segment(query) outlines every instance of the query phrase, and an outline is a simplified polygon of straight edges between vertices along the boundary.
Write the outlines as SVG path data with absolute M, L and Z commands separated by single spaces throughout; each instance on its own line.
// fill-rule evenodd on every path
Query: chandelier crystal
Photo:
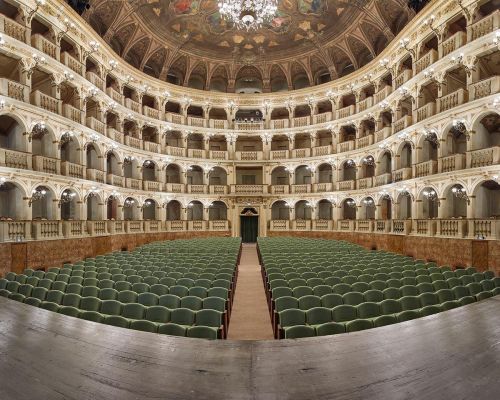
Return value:
M 263 24 L 271 21 L 275 15 L 277 10 L 277 0 L 220 0 L 218 5 L 221 16 L 235 25 L 238 29 L 255 30 L 261 28 Z

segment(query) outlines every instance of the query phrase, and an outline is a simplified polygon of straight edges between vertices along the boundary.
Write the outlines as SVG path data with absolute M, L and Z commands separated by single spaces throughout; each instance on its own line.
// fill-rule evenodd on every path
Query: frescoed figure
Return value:
M 200 4 L 200 0 L 174 0 L 170 5 L 173 12 L 177 15 L 193 15 L 199 13 Z
M 303 14 L 321 14 L 325 9 L 325 1 L 323 0 L 298 0 L 297 4 L 298 8 L 298 11 Z

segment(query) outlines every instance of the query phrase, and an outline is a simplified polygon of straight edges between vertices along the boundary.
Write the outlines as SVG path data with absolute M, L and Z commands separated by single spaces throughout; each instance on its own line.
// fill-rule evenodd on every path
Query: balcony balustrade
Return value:
M 259 161 L 263 159 L 263 152 L 259 151 L 237 151 L 236 154 L 236 159 L 242 161 Z
M 376 134 L 375 135 L 375 141 L 378 142 L 382 141 L 382 140 L 386 139 L 391 136 L 392 132 L 392 128 L 389 126 L 387 126 L 374 133 Z
M 124 96 L 112 87 L 107 87 L 106 89 L 106 93 L 112 100 L 121 105 L 124 105 Z
M 290 193 L 289 192 L 289 185 L 272 185 L 270 186 L 271 194 L 279 195 L 286 194 Z
M 72 221 L 62 221 L 62 233 L 64 238 L 68 238 L 81 237 L 87 235 L 87 226 L 86 221 L 74 220 Z
M 318 219 L 316 220 L 312 220 L 312 229 L 318 231 L 331 231 L 333 228 L 333 221 L 331 220 Z
M 31 232 L 33 239 L 38 240 L 57 239 L 62 237 L 62 221 L 55 221 L 37 220 L 31 222 Z
M 343 181 L 337 182 L 337 190 L 341 191 L 350 190 L 354 190 L 355 188 L 356 181 L 354 180 L 345 180 L 347 181 Z
M 165 120 L 172 123 L 181 125 L 184 124 L 184 116 L 174 113 L 166 112 L 165 115 Z
M 141 190 L 142 188 L 142 181 L 139 179 L 129 178 L 125 178 L 125 186 L 128 188 L 136 190 Z
M 24 102 L 28 97 L 29 91 L 29 87 L 20 83 L 4 78 L 0 78 L 0 95 L 9 97 L 16 100 Z
M 20 169 L 32 169 L 32 158 L 31 154 L 26 153 L 7 149 L 0 148 L 0 165 L 11 168 Z
M 337 229 L 340 231 L 354 231 L 355 223 L 357 221 L 353 220 L 338 220 L 337 223 Z
M 350 151 L 354 150 L 355 145 L 355 141 L 353 140 L 348 140 L 337 144 L 337 153 Z
M 466 44 L 467 40 L 467 36 L 465 32 L 459 31 L 450 37 L 442 42 L 441 47 L 441 57 L 444 57 Z
M 187 192 L 193 194 L 205 194 L 205 192 L 206 186 L 202 184 L 188 184 L 187 187 Z
M 280 160 L 288 158 L 288 150 L 274 150 L 276 151 L 271 151 L 270 156 L 271 160 Z
M 301 158 L 310 157 L 311 153 L 311 149 L 309 148 L 302 148 L 298 149 L 293 149 L 292 152 L 292 157 L 295 158 Z
M 128 233 L 139 233 L 143 232 L 143 221 L 125 221 L 125 232 Z
M 436 220 L 426 219 L 415 219 L 413 225 L 412 224 L 413 230 L 413 234 L 419 235 L 434 236 L 436 233 L 437 222 Z
M 381 102 L 387 98 L 392 92 L 392 86 L 386 85 L 376 93 L 375 93 L 373 97 L 374 99 L 373 104 L 377 104 Z
M 332 112 L 324 112 L 326 113 L 322 113 L 314 115 L 313 116 L 313 124 L 319 124 L 328 122 L 332 120 L 333 114 Z
M 241 184 L 233 185 L 235 184 L 231 185 L 231 193 L 236 194 L 254 194 L 258 195 L 263 194 L 267 192 L 267 185 L 239 185 Z
M 35 48 L 54 59 L 58 60 L 58 47 L 42 35 L 37 33 L 32 35 L 31 40 L 31 45 Z
M 209 223 L 209 230 L 214 231 L 225 231 L 229 230 L 229 221 L 225 220 L 210 220 Z
M 85 170 L 83 166 L 78 164 L 73 163 L 66 161 L 62 161 L 60 165 L 61 173 L 62 175 L 80 179 L 85 179 Z
M 391 230 L 393 234 L 407 235 L 410 233 L 412 225 L 412 220 L 401 220 L 393 219 L 392 222 L 392 228 Z
M 121 144 L 124 144 L 124 137 L 123 133 L 120 132 L 113 128 L 109 127 L 106 128 L 106 133 L 107 137 Z
M 311 230 L 311 220 L 296 219 L 298 220 L 292 220 L 292 229 L 294 230 L 303 231 L 307 231 Z
M 324 156 L 328 155 L 332 153 L 332 145 L 323 145 L 325 146 L 320 146 L 314 147 L 312 148 L 314 157 L 315 156 Z
M 374 142 L 374 136 L 373 134 L 369 134 L 366 136 L 362 137 L 358 139 L 356 139 L 356 148 L 359 149 L 373 144 Z
M 46 157 L 38 155 L 32 155 L 33 170 L 46 173 L 52 174 L 56 174 L 60 175 L 60 160 L 53 158 Z
M 391 228 L 391 221 L 389 220 L 375 220 L 374 227 L 375 232 L 378 233 L 386 233 L 390 232 Z
M 27 240 L 31 239 L 31 221 L 0 221 L 0 241 L 2 242 L 23 240 Z
M 228 125 L 227 120 L 210 119 L 209 122 L 209 126 L 210 128 L 219 129 L 227 129 Z
M 437 235 L 442 236 L 459 238 L 463 238 L 467 236 L 467 231 L 468 223 L 466 219 L 438 219 Z
M 500 75 L 496 75 L 491 77 L 472 84 L 469 86 L 469 90 L 470 100 L 475 100 L 495 94 L 500 91 Z
M 130 98 L 125 98 L 125 106 L 129 109 L 137 113 L 141 113 L 141 107 L 140 103 Z
M 70 54 L 67 52 L 62 52 L 60 58 L 61 58 L 61 62 L 71 70 L 76 73 L 80 75 L 83 75 L 82 70 L 83 72 L 83 65 L 75 58 Z
M 62 107 L 63 112 L 63 116 L 79 124 L 83 123 L 82 122 L 82 111 L 69 104 L 63 104 Z
M 61 114 L 61 110 L 62 110 L 61 106 L 62 104 L 61 100 L 58 100 L 38 90 L 34 90 L 30 96 L 30 100 L 32 104 L 45 110 L 57 114 Z
M 181 220 L 174 220 L 170 221 L 166 221 L 165 226 L 166 230 L 174 232 L 179 231 L 185 231 L 187 226 L 187 221 Z
M 105 135 L 106 129 L 106 125 L 102 122 L 91 116 L 87 116 L 86 119 L 86 126 L 91 129 L 103 135 Z
M 187 221 L 187 224 L 188 230 L 193 231 L 202 231 L 206 230 L 208 221 L 200 220 L 193 220 L 191 221 Z
M 124 136 L 124 143 L 128 146 L 138 149 L 142 149 L 142 140 L 138 138 L 133 137 L 129 135 L 125 135 L 127 136 Z
M 187 117 L 188 123 L 188 125 L 194 127 L 205 127 L 205 119 L 200 117 L 189 116 Z
M 111 234 L 120 234 L 125 233 L 125 221 L 116 221 L 110 220 L 112 221 L 107 221 L 107 229 L 110 235 Z
M 180 183 L 166 183 L 165 186 L 165 188 L 167 192 L 176 193 L 184 193 L 185 191 L 185 185 Z
M 338 109 L 336 112 L 336 119 L 341 119 L 349 117 L 355 114 L 355 105 L 351 105 Z
M 187 149 L 187 153 L 188 157 L 195 158 L 206 158 L 205 155 L 205 150 L 201 149 Z
M 227 151 L 214 150 L 210 150 L 209 153 L 210 158 L 214 160 L 226 160 L 228 159 L 228 155 Z
M 89 167 L 86 171 L 86 176 L 88 180 L 91 180 L 100 183 L 104 183 L 105 178 L 105 175 L 103 171 L 95 169 L 89 169 Z
M 105 87 L 105 81 L 95 73 L 91 71 L 87 71 L 85 75 L 86 79 L 94 86 L 102 91 L 104 91 Z
M 293 121 L 293 127 L 302 127 L 310 125 L 310 116 L 304 116 L 302 117 L 297 117 L 293 118 L 292 123 Z
M 160 144 L 153 142 L 143 140 L 144 150 L 151 152 L 158 153 L 160 152 L 161 148 Z
M 13 38 L 17 40 L 26 43 L 26 27 L 4 15 L 0 14 L 0 31 Z
M 356 220 L 356 231 L 361 232 L 373 232 L 374 230 L 374 220 L 368 220 L 358 219 L 360 220 Z
M 378 175 L 374 177 L 374 186 L 381 186 L 389 184 L 392 182 L 392 175 L 389 171 L 389 173 L 386 173 Z
M 497 9 L 492 13 L 483 18 L 470 26 L 468 30 L 468 42 L 475 40 L 492 32 L 498 29 L 500 25 L 500 11 Z
M 254 131 L 259 130 L 263 130 L 264 128 L 264 124 L 262 121 L 248 122 L 240 121 L 236 121 L 234 125 L 236 130 Z
M 398 182 L 412 178 L 412 168 L 410 167 L 405 167 L 392 172 L 392 181 L 394 182 Z
M 111 174 L 107 174 L 106 177 L 106 183 L 112 185 L 122 187 L 124 187 L 125 179 L 123 176 L 119 176 Z
M 147 117 L 155 119 L 163 119 L 161 118 L 160 117 L 160 111 L 156 109 L 152 108 L 148 106 L 143 106 L 143 115 L 145 115 Z
M 493 240 L 500 239 L 500 220 L 496 219 L 474 219 L 468 221 L 468 232 L 470 237 L 475 238 L 479 237 Z
M 420 122 L 436 114 L 436 102 L 430 102 L 416 110 L 416 118 L 417 122 Z
M 466 164 L 466 154 L 454 154 L 449 156 L 443 157 L 438 160 L 438 173 L 444 173 L 464 169 Z
M 289 186 L 291 186 L 291 192 L 295 194 L 301 194 L 310 193 L 311 191 L 311 184 L 294 184 Z
M 227 185 L 209 185 L 209 192 L 210 194 L 219 195 L 224 195 L 228 194 L 228 189 Z
M 455 91 L 438 99 L 437 102 L 437 108 L 436 112 L 438 113 L 446 111 L 463 104 L 468 101 L 468 92 L 463 89 L 459 89 Z
M 373 97 L 370 96 L 361 101 L 357 103 L 357 113 L 365 111 L 369 108 L 373 106 Z
M 92 236 L 99 236 L 106 235 L 108 234 L 107 227 L 107 221 L 102 220 L 104 221 L 87 221 L 87 232 Z
M 398 89 L 411 79 L 413 75 L 413 73 L 411 69 L 405 69 L 396 77 L 394 81 L 394 85 L 395 89 Z
M 365 189 L 373 187 L 373 177 L 369 177 L 365 178 L 362 178 L 357 180 L 357 188 L 360 189 Z
M 323 192 L 328 192 L 333 191 L 333 183 L 331 182 L 327 182 L 325 183 L 317 183 L 313 184 L 313 188 L 314 192 L 318 193 Z
M 414 176 L 418 178 L 423 177 L 437 173 L 438 169 L 438 161 L 434 160 L 430 160 L 420 163 L 416 164 L 414 167 L 415 169 Z
M 184 156 L 186 149 L 182 148 L 183 147 L 166 146 L 166 154 L 176 157 L 184 157 Z
M 154 192 L 158 192 L 162 190 L 162 184 L 161 182 L 145 180 L 144 182 L 143 180 L 143 189 L 146 191 Z
M 467 161 L 467 167 L 470 168 L 482 167 L 500 163 L 500 146 L 493 147 L 467 152 L 466 157 Z
M 289 127 L 289 120 L 287 119 L 278 119 L 276 120 L 271 120 L 271 129 L 284 129 Z
M 392 132 L 394 134 L 408 128 L 408 127 L 412 125 L 412 116 L 410 115 L 405 115 L 398 120 L 393 123 Z
M 273 231 L 288 231 L 290 226 L 290 221 L 288 220 L 271 220 L 270 223 L 270 230 Z
M 438 53 L 435 49 L 431 49 L 416 62 L 415 67 L 416 74 L 418 74 L 426 69 L 438 60 Z

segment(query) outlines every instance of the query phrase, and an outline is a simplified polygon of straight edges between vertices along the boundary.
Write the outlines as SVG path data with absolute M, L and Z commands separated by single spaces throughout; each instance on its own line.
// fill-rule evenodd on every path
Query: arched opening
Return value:
M 312 214 L 312 206 L 310 202 L 305 200 L 299 200 L 295 205 L 295 219 L 298 220 L 311 220 Z
M 330 201 L 323 199 L 318 202 L 317 206 L 318 212 L 318 219 L 321 220 L 333 220 L 332 204 Z
M 181 212 L 182 208 L 180 202 L 176 200 L 173 200 L 168 202 L 167 207 L 166 217 L 167 221 L 176 221 L 181 220 Z
M 26 219 L 24 207 L 25 207 L 25 200 L 24 202 L 25 195 L 24 190 L 17 184 L 13 182 L 7 182 L 4 178 L 0 180 L 0 220 L 19 220 Z
M 128 221 L 133 220 L 139 220 L 140 218 L 140 209 L 138 205 L 139 203 L 134 199 L 135 198 L 130 197 L 126 198 L 123 204 L 123 212 L 124 220 Z
M 475 199 L 473 213 L 474 211 L 474 218 L 479 219 L 498 219 L 500 215 L 500 184 L 494 180 L 488 180 L 481 183 L 475 190 Z
M 224 168 L 218 167 L 214 167 L 210 170 L 209 175 L 209 185 L 227 185 L 227 173 Z
M 278 64 L 274 64 L 271 68 L 270 74 L 271 78 L 270 77 L 271 92 L 281 92 L 288 91 L 288 84 L 286 76 L 282 68 Z
M 363 219 L 375 219 L 376 206 L 374 201 L 372 197 L 365 197 L 365 198 L 361 200 L 360 206 L 360 218 Z
M 500 115 L 496 113 L 489 113 L 475 122 L 473 128 L 474 133 L 471 138 L 471 150 L 478 150 L 498 146 L 500 146 Z M 472 165 L 472 167 L 480 165 Z
M 244 66 L 238 71 L 235 82 L 235 89 L 236 93 L 262 93 L 263 85 L 261 72 L 254 66 Z
M 357 207 L 356 203 L 352 198 L 348 198 L 343 201 L 341 205 L 342 217 L 343 220 L 354 220 L 356 219 Z
M 298 166 L 295 170 L 295 184 L 298 185 L 311 184 L 312 182 L 312 171 L 310 167 L 306 165 L 300 165 L 302 166 Z
M 318 183 L 332 183 L 333 181 L 333 169 L 331 164 L 327 163 L 323 163 L 318 166 L 317 176 L 318 180 Z
M 203 220 L 203 204 L 199 201 L 195 200 L 190 202 L 187 206 L 187 220 L 190 221 L 194 221 Z
M 0 147 L 4 149 L 12 150 L 22 152 L 27 152 L 27 141 L 23 134 L 26 132 L 25 127 L 14 118 L 5 114 L 0 116 Z
M 290 218 L 290 208 L 288 204 L 284 201 L 280 200 L 273 203 L 271 209 L 271 219 L 274 220 L 289 220 Z
M 298 149 L 310 149 L 311 145 L 311 137 L 309 133 L 298 133 L 295 137 L 295 142 L 294 140 L 295 147 L 293 148 Z
M 69 189 L 67 189 L 62 192 L 59 202 L 60 207 L 61 211 L 61 220 L 80 220 L 80 212 L 78 204 L 78 197 L 76 191 Z
M 85 197 L 85 201 L 87 208 L 87 220 L 92 221 L 97 221 L 102 220 L 102 208 L 103 204 L 101 203 L 101 199 L 96 190 L 92 189 Z
M 145 181 L 157 181 L 156 170 L 157 170 L 156 165 L 153 161 L 149 160 L 147 160 L 143 163 L 142 168 L 142 179 Z
M 61 137 L 59 142 L 60 148 L 60 156 L 61 162 L 68 162 L 76 164 L 81 164 L 80 155 L 80 148 L 79 144 L 77 140 L 72 132 L 65 132 Z
M 146 126 L 147 127 L 143 128 L 142 134 L 142 138 L 144 142 L 157 143 L 159 143 L 159 140 L 158 129 L 154 127 Z
M 182 135 L 180 131 L 168 131 L 165 137 L 166 142 L 166 146 L 173 147 L 183 147 L 183 140 Z
M 142 214 L 143 220 L 156 220 L 157 208 L 157 204 L 155 200 L 151 199 L 146 199 L 143 204 L 141 208 L 142 210 Z
M 189 167 L 186 174 L 187 184 L 190 185 L 203 185 L 203 169 L 198 166 L 194 165 Z
M 465 188 L 460 184 L 456 184 L 451 186 L 445 191 L 444 195 L 444 199 L 441 205 L 442 210 L 441 214 L 443 218 L 467 218 L 467 206 L 469 201 Z
M 392 155 L 390 151 L 386 149 L 379 157 L 379 161 L 377 165 L 377 174 L 378 176 L 386 174 L 389 174 L 388 180 L 383 183 L 385 184 L 390 183 L 390 178 L 391 178 L 390 174 L 392 173 Z
M 287 136 L 283 135 L 273 135 L 271 142 L 271 151 L 279 151 L 288 150 L 289 148 L 289 140 Z
M 123 173 L 125 178 L 138 179 L 140 179 L 140 168 L 138 164 L 138 162 L 136 158 L 132 156 L 128 156 L 124 158 L 123 167 Z
M 379 214 L 379 219 L 386 220 L 391 220 L 392 218 L 392 200 L 390 196 L 388 195 L 384 195 L 380 198 L 379 205 L 380 209 Z
M 366 178 L 370 178 L 375 176 L 375 161 L 373 157 L 374 156 L 369 155 L 363 158 L 362 157 L 361 164 L 359 170 L 359 174 L 358 178 L 361 179 Z
M 33 130 L 31 135 L 32 145 L 32 152 L 33 156 L 38 156 L 50 158 L 56 158 L 57 151 L 55 143 L 56 139 L 52 131 L 47 128 L 44 124 L 38 124 Z
M 99 158 L 99 153 L 98 153 L 94 144 L 88 144 L 86 147 L 86 163 L 87 169 L 101 170 L 101 168 Z
M 342 181 L 351 181 L 356 180 L 357 168 L 355 162 L 351 159 L 345 161 L 341 164 L 339 180 Z
M 175 164 L 170 164 L 166 167 L 165 171 L 166 177 L 166 183 L 174 183 L 178 184 L 181 183 L 181 170 L 179 166 Z
M 209 210 L 209 220 L 213 221 L 216 220 L 227 220 L 227 207 L 225 203 L 221 201 L 215 201 L 210 205 Z
M 55 216 L 54 203 L 55 195 L 52 190 L 45 186 L 41 185 L 33 189 L 31 195 L 29 202 L 31 206 L 32 212 L 32 220 L 54 220 Z
M 116 196 L 112 195 L 107 198 L 106 202 L 107 218 L 109 220 L 118 220 L 118 214 L 119 200 Z
M 274 185 L 289 185 L 290 183 L 290 175 L 288 171 L 285 167 L 281 166 L 280 166 L 272 170 L 271 177 L 271 184 Z
M 204 148 L 204 138 L 202 134 L 198 133 L 192 133 L 188 135 L 187 140 L 187 147 L 188 149 L 192 149 L 203 150 Z
M 397 219 L 401 220 L 410 219 L 412 218 L 412 198 L 409 192 L 403 190 L 398 196 L 396 206 L 397 204 Z
M 227 151 L 227 141 L 224 135 L 215 135 L 209 138 L 209 147 L 210 151 Z
M 113 175 L 120 176 L 122 175 L 119 161 L 116 155 L 112 152 L 108 152 L 106 156 L 106 168 L 107 174 L 111 174 Z
M 432 187 L 425 187 L 421 192 L 417 202 L 418 208 L 418 219 L 432 219 L 438 217 L 438 209 L 440 201 L 436 190 Z

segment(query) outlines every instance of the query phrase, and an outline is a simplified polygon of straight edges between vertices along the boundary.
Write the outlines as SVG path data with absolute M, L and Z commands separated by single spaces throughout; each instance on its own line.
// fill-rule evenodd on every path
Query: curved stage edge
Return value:
M 62 315 L 0 297 L 0 396 L 1 400 L 64 399 L 346 399 L 497 399 L 500 389 L 500 295 L 483 301 L 415 320 L 360 332 L 324 337 L 275 341 L 209 341 L 160 335 L 118 328 Z

